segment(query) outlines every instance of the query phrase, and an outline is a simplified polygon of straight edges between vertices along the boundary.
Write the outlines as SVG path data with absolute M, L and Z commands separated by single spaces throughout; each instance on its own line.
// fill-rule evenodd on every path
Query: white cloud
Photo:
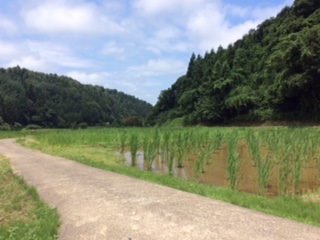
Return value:
M 78 68 L 82 69 L 87 68 L 93 68 L 91 61 L 79 58 L 73 51 L 73 50 L 66 46 L 57 43 L 51 42 L 29 41 L 28 40 L 24 42 L 17 42 L 6 46 L 7 51 L 8 51 L 6 59 L 7 60 L 6 67 L 10 67 L 18 65 L 29 69 L 39 71 L 48 72 L 52 73 L 56 71 L 61 71 L 67 68 L 71 69 Z M 1 48 L 1 42 L 0 45 Z
M 110 72 L 98 71 L 90 73 L 81 70 L 69 71 L 66 75 L 85 84 L 101 85 L 102 86 L 111 89 L 116 89 L 118 90 L 145 100 L 154 104 L 161 89 L 168 88 L 166 80 L 171 80 L 182 74 L 186 71 L 186 66 L 184 62 L 170 59 L 158 59 L 156 60 L 150 60 L 142 65 L 129 67 L 126 71 L 120 71 Z
M 283 8 L 284 7 L 283 5 L 279 5 L 279 6 L 272 7 L 260 8 L 253 9 L 253 11 L 251 11 L 252 17 L 260 22 L 266 19 L 271 17 L 275 17 Z
M 164 27 L 154 31 L 154 34 L 150 37 L 146 37 L 144 40 L 144 46 L 147 50 L 159 55 L 164 52 L 177 52 L 175 53 L 184 52 L 189 52 L 190 45 L 186 42 L 185 38 L 185 34 L 181 30 L 176 27 L 172 26 L 164 26 Z
M 258 5 L 253 7 L 254 6 L 241 7 L 237 5 L 226 5 L 224 8 L 225 13 L 226 11 L 227 17 L 232 16 L 242 18 L 248 20 L 255 21 L 259 21 L 259 23 L 271 17 L 275 16 L 287 5 L 291 6 L 294 0 L 286 0 L 281 4 L 280 4 L 272 6 L 267 6 L 263 7 Z
M 218 47 L 220 44 L 224 46 L 231 42 L 235 40 L 235 39 L 230 38 L 230 29 L 228 23 L 225 18 L 225 13 L 221 9 L 220 5 L 208 3 L 203 8 L 198 10 L 188 19 L 187 28 L 189 35 L 190 39 L 194 42 L 195 46 L 203 53 L 207 50 Z
M 49 65 L 44 61 L 43 60 L 33 56 L 22 56 L 19 58 L 15 58 L 17 59 L 12 60 L 8 63 L 6 67 L 13 67 L 18 65 L 21 67 L 36 71 L 47 72 L 47 73 L 51 70 L 53 73 L 55 69 L 56 68 L 50 68 L 50 65 Z
M 187 0 L 189 1 L 181 0 L 152 0 L 154 1 L 146 0 L 136 0 L 134 3 L 134 7 L 140 11 L 142 11 L 146 14 L 156 16 L 154 15 L 165 14 L 175 12 L 175 13 L 179 13 L 179 17 L 182 13 L 188 13 L 199 7 L 208 0 Z
M 216 48 L 220 45 L 226 47 L 230 44 L 243 37 L 249 30 L 257 27 L 257 25 L 266 19 L 276 15 L 286 5 L 284 4 L 271 7 L 242 7 L 235 5 L 222 5 L 222 2 L 218 1 L 215 2 L 211 1 L 206 1 L 202 3 L 201 8 L 195 8 L 193 12 L 188 17 L 187 25 L 186 29 L 195 47 L 202 53 L 211 49 Z M 230 16 L 234 17 L 239 19 L 231 21 Z M 292 0 L 287 0 L 286 2 L 292 2 Z
M 102 54 L 107 55 L 115 55 L 118 57 L 120 56 L 117 54 L 123 54 L 124 52 L 124 48 L 119 46 L 118 45 L 116 42 L 112 41 L 113 42 L 110 42 L 104 46 L 101 52 Z
M 18 56 L 20 51 L 19 51 L 18 47 L 14 44 L 3 41 L 0 40 L 0 50 L 1 48 L 0 56 L 0 60 L 3 61 L 9 61 L 13 58 L 17 57 Z
M 156 33 L 154 34 L 156 38 L 164 40 L 176 39 L 178 38 L 182 35 L 181 30 L 174 26 L 167 26 L 165 27 L 160 29 L 154 32 Z
M 71 71 L 66 74 L 66 75 L 84 84 L 100 85 L 105 87 L 109 87 L 109 84 L 107 84 L 107 80 L 112 76 L 111 74 L 106 72 L 98 73 L 89 73 L 78 71 Z
M 21 13 L 27 27 L 40 33 L 53 34 L 65 33 L 68 34 L 110 34 L 108 35 L 123 33 L 125 30 L 123 23 L 118 24 L 118 23 L 110 19 L 95 5 L 91 3 L 77 3 L 71 4 L 66 1 L 48 1 L 46 2 L 41 2 L 33 8 L 26 9 Z
M 39 58 L 44 60 L 46 62 L 58 65 L 58 66 L 70 68 L 88 68 L 93 65 L 89 62 L 89 61 L 81 59 L 74 54 L 72 49 L 68 46 L 52 42 L 44 42 L 32 41 L 28 41 L 27 46 L 31 51 L 31 54 L 35 54 L 39 56 Z
M 18 29 L 17 25 L 11 20 L 8 18 L 4 16 L 0 15 L 0 34 L 4 32 L 4 33 L 11 34 L 16 33 Z
M 220 0 L 215 1 L 205 0 L 192 0 L 188 1 L 180 0 L 173 0 L 169 1 L 157 0 L 152 1 L 148 0 L 136 0 L 133 5 L 136 10 L 140 10 L 138 15 L 147 23 L 143 27 L 152 32 L 152 34 L 145 35 L 144 40 L 144 48 L 153 53 L 160 55 L 167 52 L 198 52 L 203 53 L 219 46 L 227 47 L 227 45 L 239 39 L 251 29 L 256 27 L 261 21 L 268 17 L 275 15 L 282 6 L 271 7 L 263 9 L 255 8 L 253 9 L 249 7 L 246 8 L 234 5 L 226 5 Z M 229 18 L 231 16 L 242 19 L 242 22 L 238 19 L 237 23 L 231 22 Z
M 246 8 L 235 5 L 228 5 L 225 7 L 225 11 L 229 14 L 227 15 L 243 18 L 247 16 L 250 10 L 248 9 L 250 8 Z
M 141 99 L 146 100 L 150 102 L 154 102 L 157 96 L 152 93 L 154 87 L 158 87 L 162 84 L 151 80 L 132 81 L 132 76 L 128 76 L 126 73 L 122 73 L 112 72 L 114 73 L 106 72 L 88 73 L 80 71 L 70 71 L 66 75 L 84 84 L 100 85 L 106 88 L 112 89 L 116 89 L 123 92 L 127 94 L 133 95 Z
M 182 73 L 186 70 L 186 66 L 184 62 L 177 60 L 170 60 L 172 59 L 166 60 L 162 59 L 159 59 L 155 60 L 150 60 L 144 65 L 136 66 L 132 66 L 128 68 L 127 72 L 131 74 L 135 77 L 150 76 L 156 76 L 169 74 L 178 73 Z
M 143 45 L 145 49 L 155 54 L 160 55 L 163 53 L 171 53 L 176 52 L 174 53 L 185 52 L 189 52 L 189 51 L 191 47 L 186 41 L 180 40 L 168 40 L 155 37 L 151 38 L 145 39 L 144 45 Z

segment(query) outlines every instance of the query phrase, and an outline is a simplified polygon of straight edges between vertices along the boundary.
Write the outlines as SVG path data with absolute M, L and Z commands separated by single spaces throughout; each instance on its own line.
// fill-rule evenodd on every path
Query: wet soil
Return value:
M 227 173 L 228 153 L 226 144 L 222 144 L 218 150 L 213 153 L 209 160 L 204 166 L 204 170 L 198 180 L 200 183 L 217 186 L 229 187 L 228 175 Z M 247 146 L 244 142 L 238 145 L 238 153 L 241 159 L 240 168 L 238 176 L 237 190 L 259 195 L 258 178 L 258 170 L 256 165 L 252 158 Z M 298 191 L 294 194 L 302 194 L 314 192 L 320 189 L 320 182 L 319 171 L 316 166 L 316 160 L 312 159 L 309 159 L 302 170 L 300 183 Z M 279 195 L 279 167 L 266 148 L 260 153 L 264 156 L 269 154 L 271 157 L 271 169 L 269 182 L 265 190 L 265 195 L 271 197 Z M 192 154 L 183 160 L 183 168 L 178 168 L 176 163 L 174 164 L 173 175 L 183 179 L 196 180 L 194 171 L 197 158 Z M 152 166 L 152 171 L 161 174 L 169 174 L 167 160 L 158 154 L 155 159 Z M 137 165 L 136 167 L 142 170 L 147 170 L 147 164 L 144 160 L 143 152 L 138 152 L 137 157 Z M 293 184 L 293 178 L 291 173 L 288 180 L 289 182 L 286 194 L 290 195 L 294 195 Z M 126 165 L 131 166 L 131 152 L 125 152 L 124 155 Z

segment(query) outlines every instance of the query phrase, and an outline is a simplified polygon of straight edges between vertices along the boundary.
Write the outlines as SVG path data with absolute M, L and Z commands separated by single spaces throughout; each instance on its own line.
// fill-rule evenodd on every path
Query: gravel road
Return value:
M 255 240 L 259 239 L 286 240 L 320 240 L 320 228 L 307 225 L 257 212 L 219 201 L 176 190 L 90 167 L 63 158 L 55 157 L 25 148 L 15 143 L 13 139 L 0 140 L 0 153 L 10 159 L 12 167 L 15 173 L 23 177 L 28 184 L 35 186 L 42 198 L 51 206 L 57 208 L 62 221 L 59 233 L 59 239 L 64 240 L 100 240 L 104 239 L 111 240 L 164 240 L 175 239 L 180 240 L 223 239 L 230 240 L 234 239 Z

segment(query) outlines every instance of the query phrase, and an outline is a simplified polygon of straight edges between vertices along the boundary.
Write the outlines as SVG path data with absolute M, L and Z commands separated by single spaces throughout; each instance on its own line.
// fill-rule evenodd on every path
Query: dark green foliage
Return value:
M 3 131 L 10 131 L 11 130 L 11 126 L 3 120 L 1 116 L 0 117 L 0 130 Z
M 27 125 L 25 128 L 25 130 L 37 130 L 43 128 L 41 126 L 34 124 L 29 124 L 31 125 Z
M 18 67 L 4 69 L 0 68 L 0 114 L 4 123 L 0 125 L 1 128 L 8 128 L 3 124 L 15 125 L 14 129 L 19 128 L 15 122 L 25 126 L 30 124 L 48 128 L 55 128 L 74 127 L 80 123 L 85 122 L 90 126 L 111 124 L 115 126 L 120 125 L 123 118 L 131 116 L 146 117 L 151 107 L 151 105 L 134 97 L 115 90 L 106 89 L 100 86 L 84 85 L 70 78 L 53 74 L 46 74 L 34 72 Z
M 220 46 L 216 51 L 212 50 L 203 56 L 192 54 L 186 75 L 182 76 L 168 89 L 162 92 L 156 104 L 151 110 L 147 119 L 147 123 L 161 125 L 169 119 L 184 117 L 184 124 L 209 124 L 226 123 L 238 121 L 262 121 L 283 120 L 316 121 L 320 120 L 320 18 L 320 2 L 315 0 L 296 0 L 292 7 L 286 7 L 274 18 L 270 18 L 258 26 L 256 30 L 251 30 L 241 39 L 230 45 L 225 49 Z
M 10 125 L 7 123 L 3 123 L 5 124 L 0 125 L 0 130 L 3 131 L 11 131 L 12 130 Z
M 22 129 L 24 127 L 19 123 L 15 122 L 13 126 L 13 129 L 16 131 L 18 131 Z
M 85 122 L 81 122 L 83 123 L 79 123 L 78 126 L 79 128 L 84 129 L 88 128 L 88 124 Z

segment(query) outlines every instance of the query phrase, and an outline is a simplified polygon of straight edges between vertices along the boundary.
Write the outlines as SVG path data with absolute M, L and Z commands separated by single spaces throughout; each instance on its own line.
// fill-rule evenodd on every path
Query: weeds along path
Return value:
M 150 183 L 90 167 L 65 159 L 51 156 L 24 148 L 14 142 L 16 140 L 0 140 L 0 152 L 10 159 L 15 172 L 23 177 L 27 183 L 36 187 L 41 197 L 53 207 L 57 208 L 62 220 L 58 239 L 91 239 L 149 240 L 164 239 L 211 239 L 255 239 L 288 239 L 303 240 L 320 239 L 320 228 L 310 226 L 256 212 L 232 205 Z

